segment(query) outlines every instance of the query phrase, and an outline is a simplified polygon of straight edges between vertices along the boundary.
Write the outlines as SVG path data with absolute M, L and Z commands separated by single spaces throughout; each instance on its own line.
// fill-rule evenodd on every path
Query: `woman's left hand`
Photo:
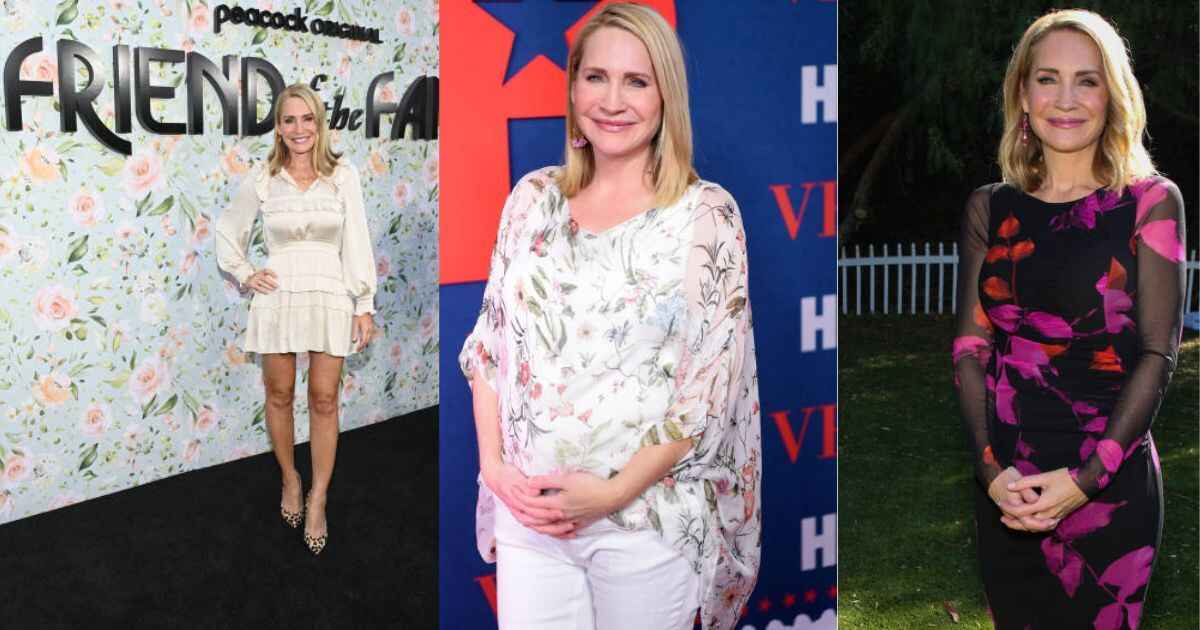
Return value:
M 528 481 L 530 488 L 537 491 L 553 490 L 558 492 L 522 499 L 530 506 L 539 508 L 560 510 L 563 515 L 563 520 L 574 524 L 574 529 L 561 537 L 574 537 L 574 531 L 594 522 L 623 507 L 620 503 L 620 492 L 613 482 L 587 472 L 572 472 L 564 474 L 554 474 L 531 477 Z
M 356 343 L 356 351 L 361 351 L 368 343 L 372 339 L 374 327 L 372 316 L 369 312 L 364 314 L 355 316 L 352 323 L 352 343 Z
M 1018 516 L 1032 515 L 1037 518 L 1046 519 L 1053 519 L 1058 522 L 1065 518 L 1089 500 L 1072 478 L 1067 468 L 1060 468 L 1049 472 L 1027 476 L 1006 485 L 1011 492 L 1020 492 L 1030 489 L 1040 489 L 1040 495 L 1036 501 L 1009 509 L 1012 513 Z

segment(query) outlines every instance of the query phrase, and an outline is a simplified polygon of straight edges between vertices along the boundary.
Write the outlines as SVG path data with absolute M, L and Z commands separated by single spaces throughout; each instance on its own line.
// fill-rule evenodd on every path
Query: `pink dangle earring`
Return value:
M 1021 123 L 1021 142 L 1024 146 L 1029 143 L 1029 132 L 1030 126 L 1028 113 L 1023 113 Z
M 581 149 L 588 145 L 588 141 L 586 137 L 580 135 L 580 136 L 572 138 L 571 142 L 571 146 L 576 149 Z

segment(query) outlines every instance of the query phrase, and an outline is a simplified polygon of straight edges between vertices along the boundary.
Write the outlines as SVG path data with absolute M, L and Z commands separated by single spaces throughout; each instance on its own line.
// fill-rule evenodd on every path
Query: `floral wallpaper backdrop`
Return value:
M 80 125 L 77 133 L 61 133 L 56 97 L 24 97 L 24 130 L 0 135 L 0 251 L 0 524 L 169 476 L 267 451 L 260 368 L 238 349 L 249 299 L 216 270 L 212 225 L 254 163 L 266 158 L 269 137 L 224 136 L 215 92 L 205 84 L 203 135 L 153 135 L 134 121 L 129 158 L 105 147 Z M 223 55 L 256 56 L 272 62 L 287 83 L 310 81 L 317 74 L 329 75 L 318 92 L 328 104 L 344 90 L 343 107 L 365 108 L 367 86 L 376 75 L 394 70 L 396 81 L 383 92 L 394 103 L 417 76 L 438 74 L 438 8 L 436 0 L 242 0 L 241 6 L 290 13 L 298 7 L 308 16 L 381 29 L 382 45 L 229 23 L 214 35 L 215 0 L 69 0 L 56 3 L 9 0 L 0 9 L 0 55 L 35 35 L 43 37 L 43 49 L 20 66 L 21 78 L 57 82 L 56 42 L 73 38 L 97 51 L 106 85 L 95 103 L 102 121 L 114 129 L 113 44 L 196 51 L 219 65 Z M 333 147 L 359 168 L 378 267 L 377 322 L 380 334 L 368 350 L 347 360 L 341 401 L 343 431 L 437 404 L 437 275 L 438 142 L 386 139 L 392 116 L 382 117 L 380 138 L 366 139 L 364 129 L 333 131 Z M 184 65 L 152 64 L 153 85 L 177 85 L 174 99 L 151 101 L 155 118 L 172 122 L 185 121 Z M 297 440 L 307 440 L 307 405 L 302 381 L 297 383 Z M 269 109 L 262 84 L 259 117 Z M 261 238 L 256 238 L 255 257 L 263 259 Z

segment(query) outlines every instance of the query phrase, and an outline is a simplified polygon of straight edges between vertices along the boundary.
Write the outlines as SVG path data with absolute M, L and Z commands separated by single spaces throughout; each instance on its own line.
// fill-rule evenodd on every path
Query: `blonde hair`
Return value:
M 267 166 L 271 176 L 276 175 L 289 159 L 289 151 L 278 131 L 281 124 L 283 102 L 288 98 L 294 97 L 303 100 L 312 112 L 316 123 L 317 137 L 311 154 L 314 168 L 319 176 L 327 177 L 332 174 L 338 163 L 339 154 L 333 152 L 330 146 L 329 133 L 324 104 L 317 95 L 308 85 L 299 83 L 288 86 L 277 97 L 274 115 L 275 130 L 273 146 L 267 158 Z
M 1003 86 L 1004 131 L 999 145 L 998 160 L 1005 181 L 1028 191 L 1036 190 L 1044 182 L 1045 170 L 1041 141 L 1032 134 L 1027 144 L 1021 142 L 1021 89 L 1031 71 L 1034 47 L 1050 33 L 1061 30 L 1071 30 L 1089 37 L 1099 50 L 1109 97 L 1104 128 L 1101 133 L 1092 171 L 1108 190 L 1119 193 L 1132 182 L 1157 173 L 1143 141 L 1146 125 L 1146 113 L 1141 89 L 1133 73 L 1125 42 L 1110 23 L 1098 14 L 1083 10 L 1064 10 L 1047 13 L 1030 25 L 1017 45 L 1009 62 Z
M 574 106 L 570 97 L 570 90 L 576 80 L 588 38 L 602 27 L 620 28 L 638 38 L 647 49 L 662 100 L 662 115 L 660 125 L 652 140 L 653 149 L 650 172 L 655 192 L 655 204 L 660 207 L 670 205 L 679 199 L 691 184 L 699 179 L 692 164 L 692 136 L 686 76 L 681 46 L 675 32 L 660 14 L 650 8 L 630 3 L 609 4 L 589 20 L 580 31 L 569 52 L 567 67 L 567 83 L 568 87 L 564 168 L 557 174 L 556 183 L 566 197 L 572 197 L 588 185 L 594 176 L 595 164 L 591 146 L 573 147 L 571 140 L 583 136 L 576 123 Z

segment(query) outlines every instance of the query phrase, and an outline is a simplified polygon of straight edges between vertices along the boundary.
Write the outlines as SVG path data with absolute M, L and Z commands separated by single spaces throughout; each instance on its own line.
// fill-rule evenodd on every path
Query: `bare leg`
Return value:
M 294 423 L 293 408 L 296 367 L 296 355 L 292 353 L 261 354 L 263 376 L 266 395 L 265 412 L 267 425 L 275 456 L 281 468 L 282 480 L 282 507 L 292 512 L 300 511 L 302 503 L 302 485 L 294 460 Z
M 311 351 L 308 379 L 308 392 L 310 423 L 310 442 L 312 457 L 312 487 L 310 493 L 309 515 L 306 524 L 306 533 L 317 536 L 327 532 L 325 513 L 326 496 L 334 466 L 338 433 L 338 415 L 341 372 L 344 358 Z

